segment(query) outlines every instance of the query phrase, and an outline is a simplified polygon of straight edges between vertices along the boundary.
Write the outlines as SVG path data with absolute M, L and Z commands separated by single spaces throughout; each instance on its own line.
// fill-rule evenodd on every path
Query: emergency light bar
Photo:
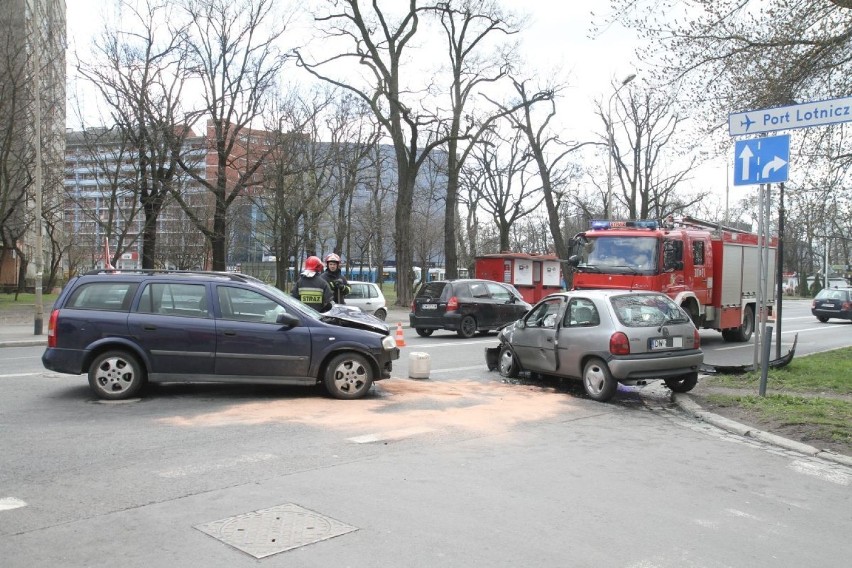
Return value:
M 591 228 L 594 230 L 603 230 L 625 228 L 631 228 L 655 230 L 659 228 L 659 222 L 656 220 L 618 220 L 614 221 L 604 220 L 591 220 Z

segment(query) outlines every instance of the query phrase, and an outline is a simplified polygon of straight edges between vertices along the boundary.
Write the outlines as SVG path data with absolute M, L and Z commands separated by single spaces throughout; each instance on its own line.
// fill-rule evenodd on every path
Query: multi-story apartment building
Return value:
M 3 0 L 0 4 L 0 127 L 0 225 L 0 285 L 17 285 L 23 256 L 27 261 L 27 280 L 31 282 L 35 275 L 36 228 L 41 227 L 44 235 L 58 211 L 62 192 L 62 174 L 64 161 L 66 8 L 64 0 Z M 36 223 L 34 218 L 41 209 L 49 222 Z M 46 262 L 50 251 L 49 240 L 45 238 L 43 246 Z
M 91 128 L 84 131 L 70 131 L 66 133 L 65 188 L 64 219 L 66 232 L 74 236 L 67 257 L 67 266 L 71 272 L 107 265 L 106 253 L 119 256 L 112 264 L 119 269 L 141 268 L 142 234 L 146 219 L 139 198 L 140 176 L 139 159 L 135 149 L 120 129 Z M 204 268 L 207 254 L 203 235 L 194 227 L 178 204 L 168 197 L 165 206 L 157 217 L 157 265 L 181 269 Z M 196 214 L 203 219 L 208 215 L 209 197 L 205 188 L 188 174 L 179 171 L 174 180 L 175 186 Z M 193 166 L 194 173 L 206 180 L 209 167 L 207 139 L 190 131 L 184 140 L 182 154 L 185 161 Z

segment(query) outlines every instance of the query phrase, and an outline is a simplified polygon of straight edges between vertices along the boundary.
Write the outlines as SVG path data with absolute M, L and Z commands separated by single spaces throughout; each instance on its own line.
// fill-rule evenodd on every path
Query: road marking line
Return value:
M 0 379 L 5 378 L 19 377 L 34 376 L 39 376 L 44 374 L 44 372 L 39 372 L 35 373 L 26 373 L 12 374 L 8 374 L 0 375 Z
M 5 510 L 10 510 L 27 506 L 27 504 L 25 501 L 12 497 L 6 497 L 4 498 L 0 498 L 0 511 Z
M 496 342 L 496 337 L 489 337 L 474 341 L 461 341 L 442 343 L 418 343 L 412 346 L 420 348 L 440 347 L 449 346 L 474 345 L 480 345 L 484 343 L 490 342 Z
M 794 330 L 786 331 L 782 331 L 782 335 L 787 334 L 803 332 L 810 331 L 822 331 L 829 330 L 833 331 L 837 329 L 830 326 L 825 326 L 817 328 L 809 328 Z
M 432 369 L 431 373 L 448 373 L 461 371 L 476 370 L 487 370 L 487 366 L 483 363 L 483 364 L 472 366 L 454 368 L 442 369 Z
M 817 477 L 836 484 L 846 486 L 850 484 L 850 476 L 843 472 L 831 469 L 831 466 L 797 460 L 789 464 L 790 468 L 800 473 Z
M 261 453 L 241 456 L 225 460 L 218 463 L 203 464 L 184 467 L 159 472 L 155 472 L 157 476 L 168 478 L 174 478 L 183 477 L 194 474 L 203 474 L 208 472 L 232 467 L 248 463 L 256 463 L 275 459 L 278 457 L 273 454 L 265 454 Z
M 422 427 L 413 427 L 403 429 L 370 434 L 349 438 L 348 440 L 355 443 L 371 443 L 389 440 L 399 440 L 416 435 L 434 431 L 434 428 Z

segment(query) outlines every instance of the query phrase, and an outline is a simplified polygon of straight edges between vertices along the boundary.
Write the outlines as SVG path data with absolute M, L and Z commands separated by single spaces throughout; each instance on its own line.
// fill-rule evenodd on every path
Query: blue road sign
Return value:
M 843 98 L 809 102 L 793 105 L 748 111 L 729 114 L 729 132 L 731 136 L 751 135 L 768 132 L 825 125 L 852 121 L 852 96 Z
M 735 142 L 734 168 L 734 185 L 749 185 L 767 183 L 779 183 L 788 181 L 789 167 L 788 169 L 790 138 L 789 134 L 780 136 L 766 137 L 747 140 L 740 140 Z

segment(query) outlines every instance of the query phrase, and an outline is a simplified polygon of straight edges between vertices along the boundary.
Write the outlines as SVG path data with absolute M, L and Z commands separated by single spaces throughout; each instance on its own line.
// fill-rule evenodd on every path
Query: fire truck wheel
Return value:
M 750 340 L 754 329 L 754 310 L 750 305 L 745 308 L 742 325 L 738 328 L 730 332 L 727 337 L 723 335 L 723 338 L 728 341 L 739 342 L 746 342 Z
M 618 383 L 612 376 L 605 362 L 599 359 L 593 358 L 588 361 L 585 366 L 583 372 L 583 382 L 584 388 L 588 396 L 594 400 L 601 402 L 605 402 L 612 398 L 616 391 Z
M 691 391 L 696 386 L 698 379 L 698 373 L 691 373 L 691 374 L 678 378 L 665 379 L 664 382 L 673 392 L 680 393 L 685 393 Z
M 519 367 L 513 353 L 510 348 L 505 345 L 502 345 L 500 351 L 498 359 L 498 367 L 500 375 L 507 378 L 516 378 L 519 373 Z

